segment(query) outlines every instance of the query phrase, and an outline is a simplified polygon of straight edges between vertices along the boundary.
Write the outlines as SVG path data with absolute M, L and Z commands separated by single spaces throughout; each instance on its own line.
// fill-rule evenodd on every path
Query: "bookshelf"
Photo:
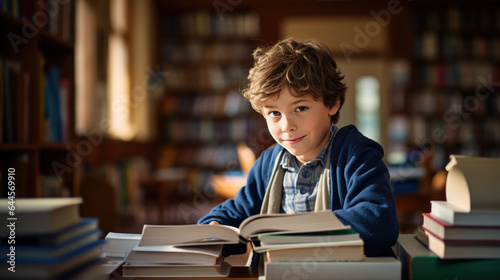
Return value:
M 449 154 L 458 154 L 491 157 L 500 157 L 500 97 L 497 93 L 500 87 L 500 5 L 487 1 L 480 2 L 442 3 L 438 5 L 434 2 L 413 3 L 413 33 L 410 83 L 409 81 L 407 110 L 410 124 L 410 137 L 421 149 L 432 149 L 434 154 L 434 170 L 443 169 L 447 162 Z
M 253 62 L 252 53 L 257 44 L 255 40 L 259 35 L 259 18 L 257 13 L 250 10 L 244 10 L 224 14 L 222 19 L 211 6 L 181 7 L 171 6 L 166 2 L 159 2 L 160 17 L 159 56 L 163 71 L 167 73 L 166 88 L 158 105 L 160 154 L 162 159 L 170 159 L 159 162 L 160 168 L 183 167 L 189 171 L 193 187 L 202 186 L 208 181 L 209 176 L 215 173 L 240 170 L 236 146 L 243 141 L 257 153 L 262 152 L 261 142 L 270 141 L 270 137 L 264 136 L 267 132 L 264 119 L 255 112 L 238 91 L 245 81 Z
M 422 166 L 425 170 L 425 176 L 419 179 L 418 190 L 396 195 L 401 232 L 415 232 L 418 224 L 422 223 L 422 217 L 414 213 L 430 212 L 430 200 L 442 198 L 445 194 L 438 179 L 442 176 L 450 154 L 456 154 L 491 157 L 500 157 L 500 96 L 498 95 L 500 75 L 500 7 L 496 1 L 466 1 L 421 1 L 409 3 L 407 9 L 410 13 L 405 23 L 395 27 L 390 43 L 392 49 L 399 48 L 398 53 L 392 59 L 389 70 L 390 76 L 391 102 L 389 114 L 388 135 L 389 146 L 388 157 L 391 164 L 401 165 L 408 175 L 414 166 Z
M 78 173 L 78 152 L 82 147 L 75 141 L 74 126 L 74 87 L 73 2 L 69 1 L 62 4 L 52 1 L 3 1 L 0 13 L 0 35 L 3 39 L 0 44 L 0 92 L 1 99 L 0 113 L 1 119 L 0 156 L 1 196 L 6 197 L 6 175 L 8 168 L 16 168 L 16 197 L 71 196 L 79 196 Z

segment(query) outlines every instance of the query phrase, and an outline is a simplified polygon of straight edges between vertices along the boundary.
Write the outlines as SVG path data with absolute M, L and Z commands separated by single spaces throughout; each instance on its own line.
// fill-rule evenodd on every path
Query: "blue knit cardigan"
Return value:
M 349 225 L 359 233 L 365 244 L 365 255 L 369 257 L 374 256 L 394 256 L 391 246 L 396 243 L 399 232 L 399 228 L 394 197 L 387 167 L 382 161 L 383 149 L 378 143 L 362 135 L 355 126 L 350 125 L 340 129 L 331 144 L 330 163 L 331 174 L 330 179 L 330 208 L 343 223 Z M 204 224 L 214 221 L 227 225 L 238 226 L 247 217 L 260 213 L 262 202 L 268 185 L 275 160 L 283 147 L 276 144 L 273 148 L 264 151 L 254 164 L 249 172 L 246 185 L 241 188 L 234 199 L 229 199 L 213 208 L 209 213 L 198 221 L 199 224 Z

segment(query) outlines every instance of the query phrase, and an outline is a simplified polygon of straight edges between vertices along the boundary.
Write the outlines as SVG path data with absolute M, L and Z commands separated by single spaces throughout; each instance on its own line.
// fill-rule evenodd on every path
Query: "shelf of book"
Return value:
M 161 13 L 159 23 L 161 27 L 159 35 L 160 46 L 158 55 L 162 70 L 167 73 L 165 93 L 158 105 L 159 119 L 159 138 L 161 154 L 169 156 L 172 160 L 164 161 L 159 168 L 182 167 L 190 169 L 193 177 L 200 178 L 191 180 L 193 188 L 206 184 L 205 178 L 214 173 L 239 169 L 236 147 L 238 143 L 245 142 L 258 153 L 264 150 L 251 144 L 249 136 L 258 135 L 265 126 L 264 119 L 252 110 L 248 101 L 244 99 L 238 91 L 245 82 L 252 63 L 252 52 L 257 45 L 253 39 L 259 35 L 259 17 L 257 13 L 247 9 L 232 13 L 225 13 L 222 19 L 211 7 L 192 6 L 181 7 L 173 3 L 163 1 L 158 3 Z
M 450 154 L 463 154 L 479 156 L 498 157 L 500 153 L 500 98 L 496 93 L 500 87 L 500 47 L 500 21 L 497 16 L 500 11 L 499 5 L 482 5 L 470 2 L 456 3 L 446 2 L 436 6 L 434 2 L 427 1 L 413 4 L 413 27 L 412 52 L 409 79 L 406 90 L 406 116 L 410 124 L 409 139 L 413 139 L 413 146 L 418 145 L 417 141 L 426 142 L 425 148 L 432 148 L 435 156 L 433 167 L 437 169 L 443 169 Z
M 0 10 L 0 34 L 4 39 L 0 45 L 0 105 L 0 167 L 0 176 L 10 167 L 16 168 L 16 177 L 20 179 L 15 186 L 19 197 L 36 197 L 50 195 L 78 196 L 79 189 L 75 172 L 61 172 L 52 164 L 56 162 L 74 171 L 73 166 L 68 166 L 66 159 L 72 156 L 75 147 L 74 120 L 74 77 L 73 16 L 73 2 L 58 3 L 45 1 L 34 2 L 18 1 L 3 1 Z M 49 177 L 56 179 L 61 192 L 44 191 L 48 188 L 45 183 Z M 5 185 L 1 185 L 1 196 L 5 197 Z

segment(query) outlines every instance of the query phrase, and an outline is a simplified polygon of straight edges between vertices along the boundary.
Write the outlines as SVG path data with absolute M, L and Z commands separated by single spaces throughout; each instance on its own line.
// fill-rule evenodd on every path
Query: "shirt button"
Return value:
M 306 193 L 306 189 L 305 188 L 301 188 L 300 190 L 300 194 L 304 195 Z
M 308 178 L 309 176 L 309 172 L 308 171 L 304 171 L 302 174 L 304 178 Z

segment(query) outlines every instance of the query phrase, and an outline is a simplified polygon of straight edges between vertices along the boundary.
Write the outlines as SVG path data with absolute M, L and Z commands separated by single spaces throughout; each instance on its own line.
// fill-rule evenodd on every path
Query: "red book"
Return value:
M 500 259 L 500 241 L 478 240 L 444 240 L 438 237 L 431 232 L 427 231 L 420 226 L 415 237 L 435 254 L 442 259 Z
M 500 226 L 476 226 L 454 225 L 443 220 L 435 216 L 430 213 L 423 213 L 423 223 L 422 228 L 427 231 L 435 235 L 441 239 L 446 240 L 452 240 L 483 241 L 500 241 Z

